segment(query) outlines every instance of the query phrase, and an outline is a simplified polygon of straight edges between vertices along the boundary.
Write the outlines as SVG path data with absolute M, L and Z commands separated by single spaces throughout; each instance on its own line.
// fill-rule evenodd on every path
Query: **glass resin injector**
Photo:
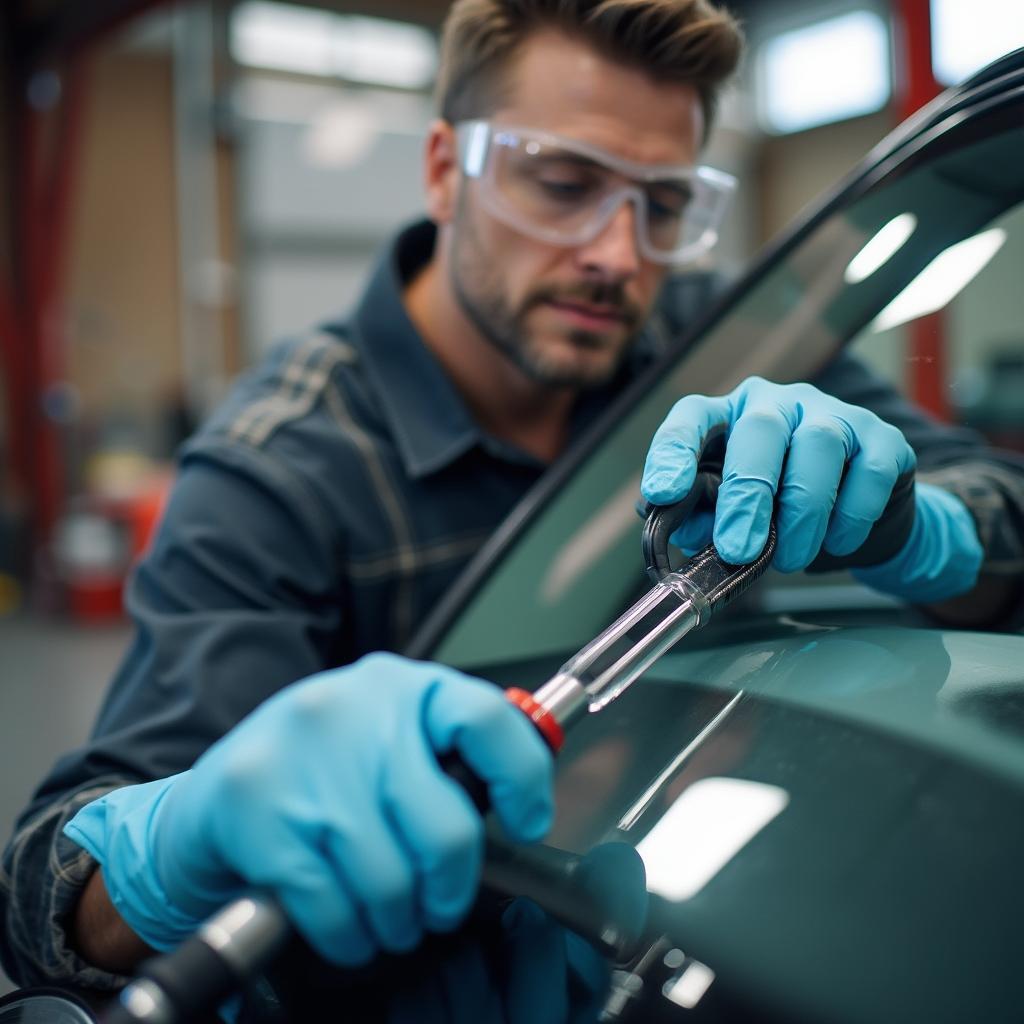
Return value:
M 743 566 L 724 562 L 711 544 L 678 569 L 670 568 L 667 551 L 667 538 L 678 524 L 678 515 L 672 507 L 655 508 L 647 518 L 643 540 L 644 555 L 654 586 L 614 622 L 564 664 L 554 676 L 533 693 L 533 701 L 564 730 L 586 713 L 599 711 L 617 697 L 683 636 L 707 623 L 715 611 L 734 600 L 768 569 L 776 547 L 776 532 L 773 524 L 766 545 L 757 559 Z

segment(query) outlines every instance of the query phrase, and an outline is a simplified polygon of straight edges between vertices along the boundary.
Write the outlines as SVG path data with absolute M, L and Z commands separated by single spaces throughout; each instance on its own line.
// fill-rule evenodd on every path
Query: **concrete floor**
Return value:
M 86 738 L 104 692 L 131 634 L 126 624 L 87 628 L 19 614 L 0 618 L 0 795 L 0 835 L 4 844 L 9 836 L 16 816 L 57 757 Z M 0 971 L 0 995 L 10 989 L 10 983 Z

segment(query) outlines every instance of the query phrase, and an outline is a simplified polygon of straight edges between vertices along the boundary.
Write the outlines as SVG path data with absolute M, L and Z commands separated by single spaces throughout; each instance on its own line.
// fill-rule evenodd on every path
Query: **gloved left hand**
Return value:
M 518 898 L 505 909 L 496 934 L 474 931 L 454 948 L 448 949 L 440 962 L 427 961 L 419 973 L 410 965 L 396 980 L 396 989 L 388 1002 L 386 1019 L 391 1024 L 594 1024 L 609 991 L 610 969 L 603 957 L 581 937 L 561 926 L 526 898 Z
M 916 456 L 900 431 L 868 410 L 845 403 L 806 384 L 778 385 L 753 376 L 723 397 L 692 395 L 678 401 L 653 437 L 640 486 L 644 499 L 659 506 L 681 500 L 692 488 L 706 439 L 714 430 L 724 428 L 728 440 L 716 510 L 695 515 L 677 531 L 672 540 L 689 553 L 713 541 L 722 558 L 733 563 L 748 563 L 758 556 L 766 543 L 769 523 L 775 511 L 778 540 L 773 566 L 784 572 L 803 570 L 823 551 L 836 556 L 849 556 L 860 549 L 885 509 L 897 479 L 915 469 Z M 920 483 L 915 485 L 916 510 L 910 537 L 901 550 L 876 570 L 863 571 L 865 582 L 911 600 L 935 602 L 964 592 L 975 584 L 983 553 L 971 516 L 958 497 Z

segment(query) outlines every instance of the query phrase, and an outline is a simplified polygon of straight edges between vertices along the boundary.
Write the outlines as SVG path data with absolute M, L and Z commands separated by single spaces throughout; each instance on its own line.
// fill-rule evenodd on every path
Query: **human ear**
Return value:
M 429 127 L 426 141 L 424 168 L 427 214 L 439 226 L 450 223 L 454 217 L 460 177 L 455 132 L 452 124 L 442 119 L 435 119 Z

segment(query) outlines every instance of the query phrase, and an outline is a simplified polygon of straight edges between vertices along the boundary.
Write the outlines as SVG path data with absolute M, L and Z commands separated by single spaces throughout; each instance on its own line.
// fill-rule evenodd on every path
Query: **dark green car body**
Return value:
M 591 717 L 572 734 L 559 762 L 559 821 L 551 842 L 578 851 L 615 838 L 643 846 L 685 793 L 723 779 L 783 794 L 781 809 L 766 821 L 756 805 L 747 840 L 696 889 L 662 906 L 657 929 L 688 958 L 671 969 L 657 963 L 623 1013 L 626 1020 L 986 1021 L 1019 1019 L 1024 898 L 1019 865 L 1024 842 L 1024 639 L 1017 636 L 944 631 L 904 625 L 868 625 L 873 615 L 820 614 L 742 620 L 729 634 L 666 656 L 610 708 Z M 685 876 L 721 837 L 722 823 L 704 813 L 660 837 L 658 877 L 647 877 L 652 892 L 678 890 L 673 872 Z M 680 1009 L 664 993 L 694 960 L 711 968 L 716 978 L 697 1005 Z M 490 671 L 503 684 L 556 669 L 556 658 Z M 732 806 L 730 828 L 746 807 Z

